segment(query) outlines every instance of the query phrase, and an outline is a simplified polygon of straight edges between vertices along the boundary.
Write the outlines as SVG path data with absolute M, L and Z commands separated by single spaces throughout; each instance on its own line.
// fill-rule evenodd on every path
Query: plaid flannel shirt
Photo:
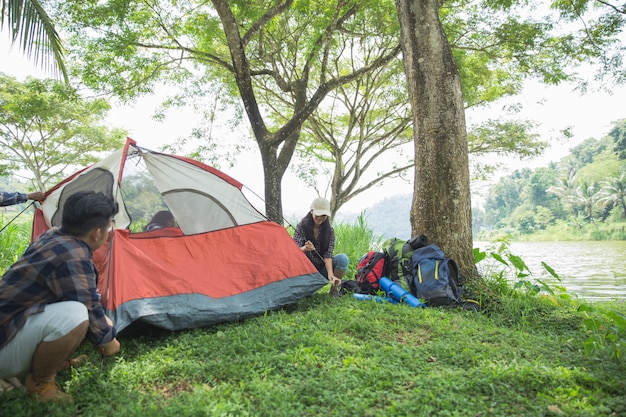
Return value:
M 24 325 L 30 315 L 42 312 L 47 304 L 63 301 L 79 301 L 87 306 L 89 317 L 89 325 L 88 338 L 98 345 L 106 344 L 116 336 L 116 329 L 108 324 L 97 287 L 98 274 L 92 260 L 92 252 L 88 245 L 81 240 L 65 233 L 60 228 L 52 228 L 36 239 L 28 248 L 21 258 L 7 270 L 0 281 L 0 348 L 4 347 Z
M 12 193 L 8 192 L 0 191 L 0 206 L 8 206 L 22 203 L 27 202 L 27 194 L 23 193 L 16 192 Z
M 318 270 L 319 271 L 326 266 L 323 259 L 333 258 L 335 239 L 334 230 L 331 225 L 330 239 L 328 248 L 326 252 L 318 254 L 317 248 L 321 247 L 319 240 L 312 240 L 312 241 L 317 251 L 309 251 L 304 253 Z M 296 227 L 293 238 L 299 248 L 305 244 L 307 238 L 301 221 Z

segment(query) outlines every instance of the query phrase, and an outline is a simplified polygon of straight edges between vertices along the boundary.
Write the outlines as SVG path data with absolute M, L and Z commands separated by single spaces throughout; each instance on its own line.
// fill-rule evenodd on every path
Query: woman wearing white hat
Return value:
M 333 256 L 335 241 L 335 237 L 334 230 L 330 223 L 330 202 L 324 198 L 318 197 L 311 204 L 310 210 L 297 225 L 294 234 L 294 240 L 309 259 L 322 275 L 329 279 L 331 286 L 330 295 L 337 295 L 339 286 L 348 268 L 349 260 L 346 254 L 342 253 Z

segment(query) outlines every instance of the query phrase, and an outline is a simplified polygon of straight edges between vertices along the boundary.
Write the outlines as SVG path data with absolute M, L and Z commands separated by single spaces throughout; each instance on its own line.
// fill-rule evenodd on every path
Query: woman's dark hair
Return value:
M 329 217 L 327 216 L 325 221 L 321 224 L 319 228 L 320 232 L 318 241 L 321 247 L 317 248 L 320 255 L 323 255 L 327 251 L 330 244 L 331 229 Z M 314 224 L 313 215 L 310 211 L 301 221 L 304 227 L 306 239 L 312 242 L 316 242 L 314 235 Z
M 90 231 L 95 228 L 102 228 L 108 226 L 111 219 L 118 211 L 118 204 L 111 198 L 100 192 L 88 191 L 79 191 L 69 196 L 66 201 L 63 208 L 62 223 L 63 229 L 68 233 L 75 236 L 84 236 Z

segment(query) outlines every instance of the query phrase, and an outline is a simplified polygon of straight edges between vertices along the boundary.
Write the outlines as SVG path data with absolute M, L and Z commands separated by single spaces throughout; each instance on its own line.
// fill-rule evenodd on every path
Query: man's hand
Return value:
M 27 199 L 29 200 L 38 201 L 42 201 L 45 197 L 45 193 L 43 192 L 33 192 L 27 194 Z
M 120 344 L 119 342 L 115 337 L 112 341 L 104 345 L 100 345 L 100 353 L 104 356 L 106 357 L 111 356 L 119 352 L 120 350 Z M 108 324 L 113 327 L 114 326 L 112 321 L 109 317 L 105 315 L 105 318 Z
M 115 337 L 112 341 L 100 347 L 100 352 L 104 357 L 108 357 L 113 355 L 119 352 L 120 350 L 120 344 L 119 342 Z

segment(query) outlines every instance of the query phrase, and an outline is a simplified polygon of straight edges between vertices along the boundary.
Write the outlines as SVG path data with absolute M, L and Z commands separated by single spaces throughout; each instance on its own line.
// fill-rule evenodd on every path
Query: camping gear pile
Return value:
M 395 238 L 389 239 L 383 243 L 382 251 L 368 251 L 358 262 L 355 280 L 343 282 L 341 290 L 345 293 L 352 292 L 354 297 L 360 300 L 370 300 L 409 304 L 414 307 L 438 306 L 457 307 L 475 311 L 480 311 L 479 303 L 465 296 L 465 290 L 457 264 L 454 260 L 446 256 L 441 248 L 427 239 L 423 234 L 405 241 Z

